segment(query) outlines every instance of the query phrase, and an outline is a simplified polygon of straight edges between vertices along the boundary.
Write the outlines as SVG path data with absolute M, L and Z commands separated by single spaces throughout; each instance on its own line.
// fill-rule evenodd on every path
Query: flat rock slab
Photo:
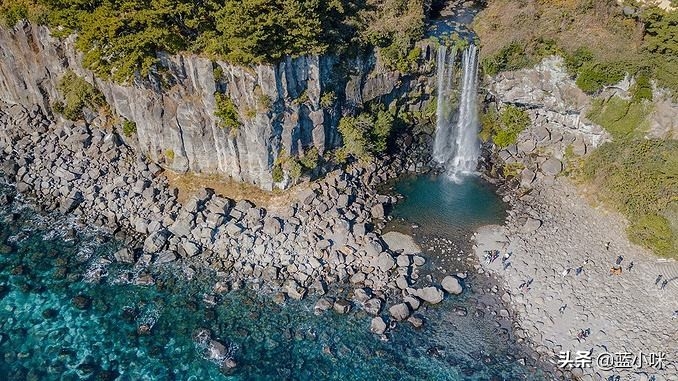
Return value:
M 411 236 L 402 233 L 396 232 L 388 232 L 383 235 L 382 238 L 387 245 L 389 249 L 395 252 L 403 250 L 402 254 L 418 254 L 422 252 L 421 248 L 419 247 Z

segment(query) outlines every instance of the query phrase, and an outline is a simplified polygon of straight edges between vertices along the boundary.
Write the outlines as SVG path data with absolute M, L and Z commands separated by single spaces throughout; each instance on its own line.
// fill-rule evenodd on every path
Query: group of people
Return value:
M 663 290 L 668 285 L 669 281 L 669 279 L 664 279 L 662 282 L 663 275 L 661 274 L 659 274 L 655 281 L 655 285 L 659 285 L 660 289 Z M 661 280 L 661 285 L 660 283 Z
M 497 260 L 501 254 L 501 251 L 494 249 L 496 250 L 484 250 L 484 258 L 487 263 L 490 264 Z M 512 256 L 512 252 L 506 252 L 502 257 L 502 261 L 501 259 L 503 270 L 509 269 L 507 268 L 511 266 L 511 264 L 508 259 Z
M 580 330 L 577 334 L 576 338 L 581 342 L 581 340 L 585 340 L 591 333 L 591 329 L 589 328 L 585 329 L 580 329 Z

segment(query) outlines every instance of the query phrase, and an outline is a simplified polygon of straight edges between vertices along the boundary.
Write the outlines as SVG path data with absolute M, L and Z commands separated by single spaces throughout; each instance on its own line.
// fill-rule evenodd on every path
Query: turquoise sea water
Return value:
M 491 319 L 473 316 L 474 295 L 470 293 L 454 300 L 449 299 L 423 313 L 426 328 L 419 332 L 407 324 L 396 327 L 387 342 L 369 333 L 369 317 L 362 312 L 340 315 L 330 312 L 316 317 L 312 311 L 316 298 L 277 305 L 267 296 L 248 291 L 238 291 L 216 297 L 215 306 L 204 300 L 212 285 L 210 273 L 198 271 L 189 281 L 183 268 L 176 266 L 152 270 L 158 282 L 153 286 L 135 286 L 128 282 L 129 276 L 138 269 L 118 265 L 102 266 L 104 259 L 122 245 L 95 232 L 68 234 L 68 220 L 58 216 L 42 216 L 16 203 L 0 209 L 0 241 L 5 244 L 0 255 L 0 380 L 362 380 L 534 380 L 540 378 L 530 366 L 520 365 L 515 359 L 521 355 L 501 327 L 496 327 Z M 208 328 L 221 343 L 236 345 L 237 369 L 223 373 L 216 364 L 204 359 L 191 338 L 198 328 Z M 71 300 L 79 294 L 91 299 L 91 306 L 83 310 L 77 308 Z M 137 334 L 137 327 L 143 323 L 154 325 L 150 334 Z M 88 277 L 96 268 L 104 269 L 99 283 Z M 451 312 L 455 306 L 469 307 L 468 317 Z

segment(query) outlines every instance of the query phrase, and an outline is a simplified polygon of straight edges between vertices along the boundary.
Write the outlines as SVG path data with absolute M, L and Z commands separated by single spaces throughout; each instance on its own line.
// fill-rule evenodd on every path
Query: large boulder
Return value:
M 454 295 L 458 295 L 462 293 L 463 289 L 460 283 L 456 277 L 452 276 L 447 276 L 442 280 L 441 284 L 442 288 L 447 292 Z
M 389 308 L 389 312 L 393 319 L 397 321 L 402 321 L 408 318 L 410 314 L 410 311 L 408 305 L 404 303 L 400 303 L 392 306 Z
M 378 317 L 374 317 L 371 322 L 370 329 L 371 332 L 376 334 L 381 335 L 386 331 L 386 324 L 383 319 L 384 318 Z
M 275 236 L 281 232 L 282 230 L 282 225 L 280 221 L 276 218 L 270 217 L 272 218 L 266 218 L 264 222 L 264 226 L 263 229 L 264 233 L 265 233 L 270 236 Z
M 374 316 L 378 315 L 380 313 L 382 306 L 382 301 L 377 298 L 373 298 L 368 300 L 364 303 L 363 308 L 365 311 L 367 313 Z
M 168 237 L 166 231 L 159 231 L 149 235 L 145 240 L 143 248 L 145 252 L 150 253 L 155 253 L 159 251 L 164 247 L 167 242 Z
M 563 168 L 563 163 L 559 160 L 555 158 L 548 158 L 541 166 L 541 171 L 546 175 L 555 176 L 562 172 Z
M 381 271 L 386 272 L 393 268 L 395 266 L 396 262 L 391 255 L 386 252 L 382 252 L 372 261 L 372 265 L 380 269 Z
M 426 288 L 416 290 L 416 296 L 425 301 L 431 304 L 435 304 L 440 303 L 443 299 L 444 295 L 442 291 L 436 287 L 424 287 Z

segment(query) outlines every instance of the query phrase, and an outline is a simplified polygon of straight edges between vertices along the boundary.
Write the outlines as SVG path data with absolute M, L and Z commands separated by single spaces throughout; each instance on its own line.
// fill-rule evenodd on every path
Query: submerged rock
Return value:
M 92 302 L 91 298 L 85 295 L 81 294 L 79 294 L 71 299 L 72 304 L 78 309 L 83 310 L 89 309 L 91 306 Z

